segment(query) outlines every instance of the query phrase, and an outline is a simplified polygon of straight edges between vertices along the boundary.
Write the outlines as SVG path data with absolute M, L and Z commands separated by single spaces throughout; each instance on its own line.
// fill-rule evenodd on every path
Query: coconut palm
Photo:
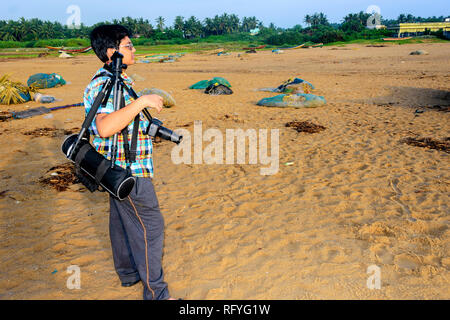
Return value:
M 258 27 L 258 23 L 259 21 L 254 16 L 252 17 L 244 17 L 242 20 L 242 31 L 247 32 Z
M 311 26 L 312 22 L 312 18 L 308 13 L 304 18 L 304 22 L 309 26 Z
M 178 30 L 183 32 L 184 26 L 184 17 L 182 16 L 176 16 L 174 22 L 174 26 L 173 26 L 175 30 Z
M 216 24 L 215 24 L 213 19 L 209 18 L 205 18 L 204 21 L 204 26 L 205 34 L 208 35 L 215 35 L 219 34 L 217 32 Z
M 165 19 L 161 16 L 160 16 L 154 21 L 156 21 L 157 27 L 162 33 L 164 31 L 164 27 Z
M 203 30 L 203 26 L 199 20 L 194 16 L 191 16 L 184 24 L 184 28 L 186 36 L 186 37 L 191 38 L 201 36 Z
M 344 20 L 341 26 L 341 29 L 346 32 L 360 32 L 364 29 L 366 21 L 363 24 L 358 14 L 348 14 L 344 19 Z
M 229 14 L 229 29 L 231 33 L 237 32 L 239 29 L 240 21 L 239 17 L 235 14 L 231 14 L 230 16 Z
M 415 21 L 415 17 L 413 15 L 409 14 L 406 16 L 406 21 L 409 23 L 414 23 Z
M 398 23 L 405 23 L 406 21 L 406 15 L 404 14 L 400 14 L 398 18 L 397 17 Z

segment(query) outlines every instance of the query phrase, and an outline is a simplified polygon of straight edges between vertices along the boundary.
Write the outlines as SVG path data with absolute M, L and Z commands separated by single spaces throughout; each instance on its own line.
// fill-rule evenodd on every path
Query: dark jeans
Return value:
M 122 283 L 131 282 L 142 280 L 144 288 L 143 296 L 145 300 L 161 300 L 169 298 L 168 286 L 164 281 L 162 266 L 162 256 L 164 233 L 164 220 L 159 208 L 158 202 L 151 178 L 138 178 L 134 188 L 127 199 L 120 201 L 110 196 L 110 235 L 115 269 Z

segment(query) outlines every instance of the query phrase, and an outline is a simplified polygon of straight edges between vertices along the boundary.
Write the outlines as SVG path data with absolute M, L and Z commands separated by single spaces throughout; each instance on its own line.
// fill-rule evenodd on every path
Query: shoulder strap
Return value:
M 137 161 L 136 160 L 137 137 L 138 136 L 140 117 L 140 113 L 138 113 L 135 118 L 133 128 L 132 138 L 131 145 L 130 156 L 133 162 Z M 130 87 L 130 89 L 126 84 L 125 87 L 129 92 L 133 98 L 135 101 L 138 97 L 134 90 Z
M 136 160 L 137 139 L 138 135 L 140 119 L 140 113 L 138 113 L 135 118 L 134 120 L 132 137 L 131 142 L 131 147 L 129 153 L 131 162 L 135 162 Z M 125 89 L 135 101 L 138 97 L 138 96 L 132 88 L 133 87 L 128 87 L 125 83 L 124 85 L 123 85 Z

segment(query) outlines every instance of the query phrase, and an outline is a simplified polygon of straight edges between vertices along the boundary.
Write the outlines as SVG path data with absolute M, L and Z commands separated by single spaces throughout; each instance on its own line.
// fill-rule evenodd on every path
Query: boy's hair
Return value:
M 107 48 L 114 48 L 118 50 L 121 40 L 127 36 L 131 38 L 131 34 L 129 30 L 123 26 L 119 25 L 100 25 L 92 30 L 90 35 L 91 45 L 95 53 L 99 59 L 104 62 L 108 61 L 107 52 Z

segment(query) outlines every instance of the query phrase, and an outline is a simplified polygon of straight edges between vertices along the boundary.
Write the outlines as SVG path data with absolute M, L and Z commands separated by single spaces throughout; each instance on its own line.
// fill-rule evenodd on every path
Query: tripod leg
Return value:
M 119 78 L 116 78 L 115 81 L 114 86 L 114 90 L 113 101 L 114 111 L 118 111 L 120 108 L 120 104 L 122 100 L 123 96 L 123 88 Z M 111 151 L 112 152 L 111 157 L 111 168 L 115 167 L 115 162 L 117 157 L 118 145 L 118 136 L 118 132 L 114 134 L 113 139 L 113 143 Z

